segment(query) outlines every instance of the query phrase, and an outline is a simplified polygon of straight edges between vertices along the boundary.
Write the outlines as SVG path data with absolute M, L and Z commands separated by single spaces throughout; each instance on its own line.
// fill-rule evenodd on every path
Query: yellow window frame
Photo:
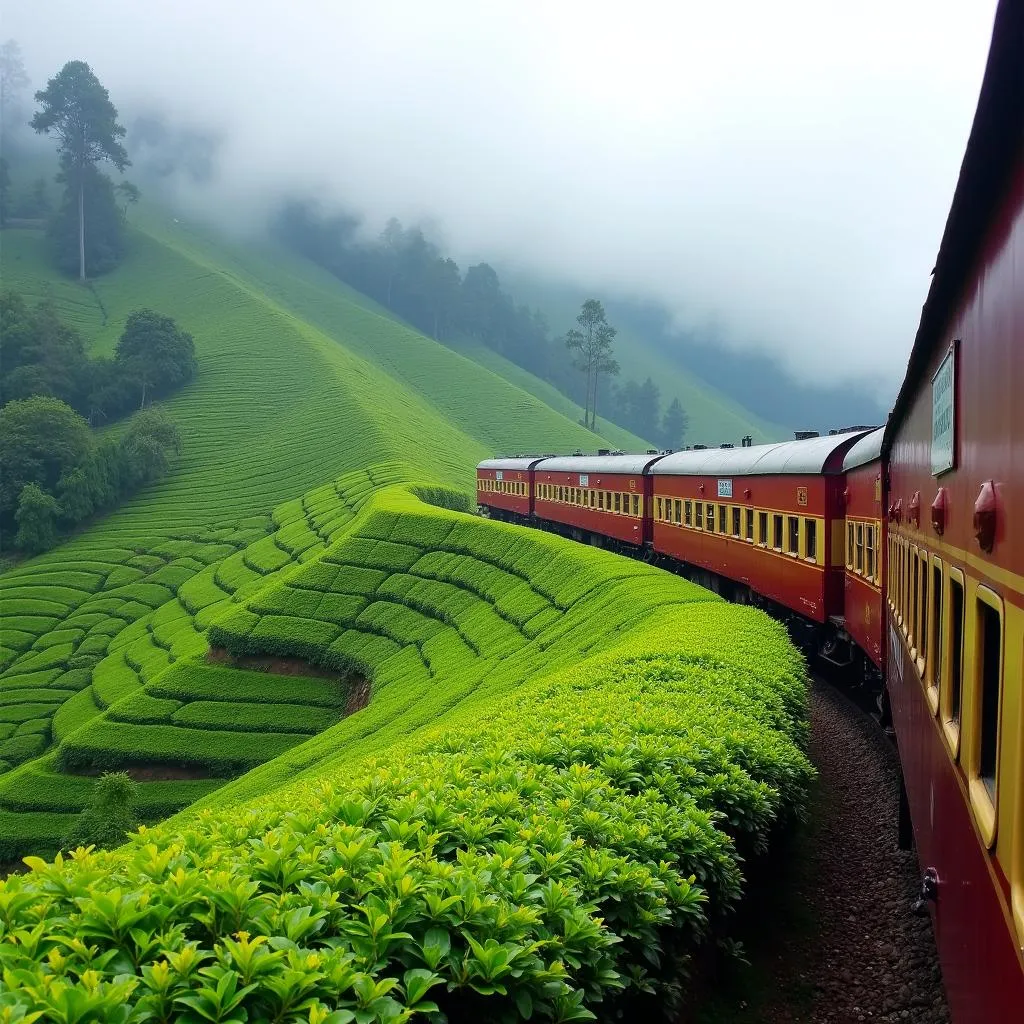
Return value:
M 926 662 L 926 691 L 930 707 L 933 715 L 938 714 L 940 706 L 940 694 L 942 687 L 942 668 L 944 661 L 943 625 L 942 618 L 945 613 L 945 573 L 943 561 L 932 553 L 927 568 L 927 578 L 930 595 L 928 603 L 928 620 L 926 627 L 929 633 L 929 646 L 930 655 Z M 935 572 L 937 568 L 939 575 L 937 589 L 935 585 Z
M 1004 671 L 1006 640 L 1005 627 L 1005 611 L 1001 597 L 985 585 L 977 584 L 975 598 L 971 607 L 974 614 L 967 617 L 973 635 L 971 665 L 967 762 L 968 787 L 971 804 L 982 838 L 990 849 L 995 843 L 997 831 L 997 810 L 1000 787 L 1001 734 L 1003 723 L 1002 709 L 1004 686 Z M 998 655 L 998 683 L 994 794 L 990 794 L 980 773 L 983 685 L 982 673 L 983 645 L 980 634 L 981 604 L 994 610 L 998 616 L 1000 628 L 1000 645 Z
M 959 760 L 963 717 L 967 635 L 966 611 L 967 607 L 967 595 L 965 578 L 962 570 L 950 564 L 944 576 L 943 601 L 943 639 L 942 677 L 940 687 L 940 713 L 944 736 L 954 760 Z M 952 703 L 953 693 L 952 678 L 953 656 L 953 607 L 952 596 L 954 583 L 959 586 L 962 597 L 960 613 L 962 617 L 960 633 L 961 641 L 959 656 L 959 718 L 954 719 Z

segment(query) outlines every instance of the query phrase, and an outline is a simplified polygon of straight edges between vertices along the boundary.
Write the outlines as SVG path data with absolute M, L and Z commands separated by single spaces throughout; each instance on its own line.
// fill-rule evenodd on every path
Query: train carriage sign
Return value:
M 589 474 L 579 474 L 579 487 L 589 487 Z
M 932 378 L 932 429 L 931 452 L 931 474 L 937 476 L 953 468 L 955 463 L 955 396 L 956 392 L 955 369 L 955 343 L 950 348 Z
M 720 498 L 732 498 L 733 494 L 733 483 L 732 479 L 720 479 L 717 480 L 717 496 Z
M 497 470 L 495 474 L 495 478 L 498 482 L 503 480 L 503 470 Z

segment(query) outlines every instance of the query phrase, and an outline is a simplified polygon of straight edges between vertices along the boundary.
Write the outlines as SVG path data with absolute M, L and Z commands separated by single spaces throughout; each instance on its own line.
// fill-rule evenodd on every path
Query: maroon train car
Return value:
M 651 481 L 647 470 L 662 457 L 655 454 L 625 454 L 621 455 L 575 456 L 544 459 L 535 467 L 535 510 L 537 517 L 577 530 L 601 535 L 638 548 L 650 540 L 650 503 Z
M 844 454 L 865 431 L 860 431 L 750 447 L 685 451 L 666 456 L 653 466 L 654 551 L 727 578 L 782 607 L 823 625 L 833 615 L 841 615 L 843 598 L 842 465 Z
M 922 890 L 931 897 L 938 950 L 954 1024 L 1024 1021 L 1024 520 L 1024 168 L 1024 3 L 1002 0 L 998 7 L 992 43 L 976 114 L 905 379 L 885 433 L 882 456 L 888 458 L 889 567 L 887 574 L 888 689 L 918 854 L 925 873 Z
M 495 518 L 529 517 L 533 512 L 533 491 L 532 486 L 533 470 L 537 463 L 541 461 L 540 457 L 516 457 L 485 460 L 478 465 L 476 476 L 477 505 L 487 509 Z
M 884 621 L 882 588 L 886 569 L 886 554 L 883 509 L 883 469 L 881 449 L 884 430 L 880 428 L 864 436 L 851 447 L 844 460 L 845 484 L 845 530 L 844 624 L 846 632 L 858 650 L 866 656 L 874 670 L 861 661 L 864 669 L 877 679 L 884 666 Z

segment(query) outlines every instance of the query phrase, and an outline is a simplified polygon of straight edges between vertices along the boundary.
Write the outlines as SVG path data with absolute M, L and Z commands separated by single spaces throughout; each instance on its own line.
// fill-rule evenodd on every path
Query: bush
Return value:
M 138 827 L 138 818 L 134 808 L 137 786 L 125 772 L 103 774 L 96 782 L 88 805 L 65 837 L 64 844 L 72 848 L 80 846 L 93 845 L 100 847 L 114 847 L 124 842 L 126 835 Z

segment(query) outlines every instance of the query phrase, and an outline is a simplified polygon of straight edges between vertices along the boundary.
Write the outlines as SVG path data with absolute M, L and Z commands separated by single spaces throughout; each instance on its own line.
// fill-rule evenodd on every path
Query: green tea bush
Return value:
M 338 721 L 339 713 L 336 709 L 284 703 L 255 703 L 212 701 L 193 701 L 185 705 L 170 716 L 173 722 L 193 727 L 223 729 L 260 733 L 268 732 L 316 734 Z

